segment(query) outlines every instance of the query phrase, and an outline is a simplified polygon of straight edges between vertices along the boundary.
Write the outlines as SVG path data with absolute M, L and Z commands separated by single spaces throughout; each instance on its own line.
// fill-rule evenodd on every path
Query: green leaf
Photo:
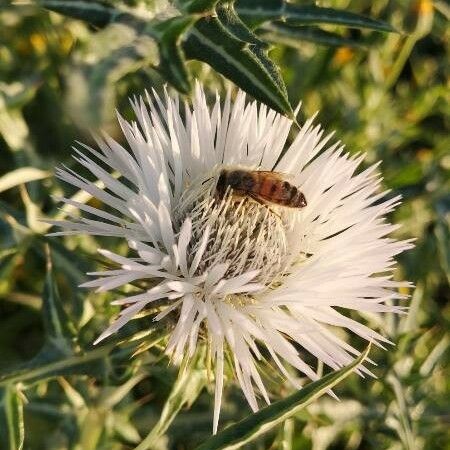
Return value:
M 150 335 L 157 333 L 152 342 L 156 345 L 162 337 L 169 333 L 167 328 L 160 326 L 153 329 L 150 333 L 128 336 L 125 340 L 112 342 L 105 345 L 94 347 L 90 345 L 89 350 L 83 349 L 77 349 L 71 354 L 66 354 L 55 345 L 55 340 L 46 343 L 36 357 L 19 366 L 0 374 L 0 388 L 13 383 L 32 383 L 55 377 L 76 374 L 99 376 L 105 375 L 111 369 L 122 364 L 128 366 L 139 342 L 144 339 L 148 340 Z
M 87 255 L 81 252 L 74 252 L 68 249 L 56 239 L 45 236 L 39 236 L 38 238 L 44 245 L 40 245 L 33 248 L 33 250 L 39 252 L 41 257 L 45 250 L 44 244 L 50 246 L 52 256 L 52 260 L 58 271 L 63 273 L 71 283 L 73 290 L 78 289 L 78 285 L 86 281 L 86 272 L 92 270 L 93 266 L 92 262 Z
M 228 2 L 224 2 L 219 5 L 216 10 L 218 16 L 221 22 L 232 35 L 244 42 L 250 44 L 250 48 L 255 46 L 263 48 L 267 48 L 268 44 L 263 41 L 250 29 L 249 29 L 236 13 L 232 4 Z
M 275 43 L 289 46 L 295 48 L 301 48 L 302 44 L 302 41 L 307 41 L 322 45 L 333 46 L 363 47 L 363 44 L 358 41 L 340 36 L 340 35 L 326 31 L 313 27 L 295 27 L 279 23 L 274 23 L 272 24 L 264 25 L 259 34 L 267 40 Z
M 181 8 L 185 12 L 190 14 L 195 13 L 204 13 L 210 11 L 212 11 L 215 6 L 218 2 L 218 0 L 182 0 L 178 2 Z
M 49 247 L 47 247 L 47 272 L 44 286 L 42 310 L 44 326 L 47 338 L 58 340 L 71 342 L 76 334 L 75 328 L 74 328 L 62 306 L 62 302 L 59 293 L 58 288 L 54 279 L 52 264 Z
M 74 57 L 75 64 L 71 69 L 67 78 L 70 91 L 77 92 L 77 96 L 70 97 L 70 107 L 82 127 L 90 127 L 104 123 L 113 118 L 117 90 L 117 83 L 125 76 L 149 65 L 156 66 L 159 62 L 158 49 L 154 34 L 156 34 L 151 26 L 136 18 L 133 24 L 124 19 L 124 23 L 113 23 L 92 35 L 90 41 L 79 53 L 78 59 Z M 94 62 L 92 56 L 95 55 Z
M 49 177 L 51 175 L 50 172 L 41 170 L 33 167 L 22 167 L 11 171 L 0 177 L 0 192 L 4 191 L 21 184 Z
M 438 216 L 434 229 L 434 233 L 436 241 L 437 253 L 437 258 L 443 273 L 446 277 L 450 284 L 450 252 L 447 245 L 450 240 L 450 231 L 447 220 L 444 216 L 444 211 L 442 214 Z
M 39 75 L 35 73 L 35 75 L 27 79 L 19 81 L 17 80 L 11 83 L 4 83 L 0 84 L 0 105 L 4 108 L 10 111 L 15 110 L 20 110 L 26 106 L 34 97 L 38 88 L 40 87 L 41 79 Z
M 146 437 L 134 450 L 145 450 L 155 448 L 156 443 L 165 433 L 181 409 L 186 405 L 190 407 L 197 398 L 207 381 L 206 371 L 201 362 L 203 358 L 199 353 L 196 358 L 192 360 L 189 364 L 183 364 L 180 368 L 178 377 L 163 408 L 161 415 L 157 423 Z
M 209 439 L 197 448 L 197 450 L 212 450 L 225 449 L 229 450 L 241 448 L 247 443 L 252 441 L 257 437 L 271 429 L 297 413 L 306 406 L 331 389 L 341 381 L 351 374 L 366 358 L 370 350 L 370 344 L 365 351 L 355 360 L 352 363 L 338 371 L 331 373 L 316 381 L 309 384 L 305 387 L 291 395 L 268 406 L 235 424 L 230 426 L 221 432 Z
M 219 10 L 220 14 L 216 17 L 201 18 L 190 31 L 184 45 L 187 57 L 205 62 L 257 99 L 265 103 L 277 111 L 293 118 L 293 112 L 288 99 L 285 86 L 274 63 L 268 58 L 265 50 L 249 35 L 250 30 L 246 31 L 248 37 L 244 37 L 243 25 L 235 20 L 234 16 L 228 11 Z
M 268 43 L 262 40 L 249 29 L 239 17 L 234 10 L 232 3 L 223 3 L 217 8 L 217 12 L 219 19 L 226 27 L 228 31 L 238 39 L 249 44 L 248 48 L 263 65 L 278 87 L 280 92 L 287 98 L 288 96 L 285 85 L 278 68 L 267 55 Z
M 133 73 L 142 68 L 150 65 L 157 66 L 159 59 L 157 46 L 153 38 L 145 34 L 141 34 L 128 44 L 111 51 L 109 55 L 102 59 L 92 66 L 84 66 L 79 73 L 74 72 L 73 84 L 87 82 L 86 93 L 88 97 L 86 103 L 90 107 L 85 115 L 91 122 L 100 123 L 111 116 L 114 112 L 117 82 L 129 73 Z
M 137 444 L 140 440 L 140 436 L 137 430 L 133 424 L 131 418 L 126 414 L 118 412 L 112 411 L 110 417 L 107 419 L 112 422 L 112 427 L 114 431 L 119 437 L 122 440 L 129 444 Z
M 26 241 L 19 249 L 13 248 L 6 252 L 6 250 L 0 257 L 0 295 L 4 295 L 10 292 L 13 287 L 15 283 L 15 277 L 13 276 L 14 272 L 19 265 L 23 263 L 24 254 L 25 254 L 28 248 L 28 244 Z
M 140 372 L 133 376 L 121 385 L 117 387 L 105 387 L 103 393 L 102 397 L 99 402 L 102 406 L 104 408 L 108 410 L 112 410 L 119 402 L 123 400 L 126 395 L 141 381 L 149 375 L 147 372 Z
M 14 386 L 10 385 L 0 388 L 0 448 L 3 450 L 19 450 L 23 449 L 24 437 L 23 400 L 19 392 Z
M 285 4 L 283 0 L 269 0 L 262 2 L 258 0 L 238 0 L 235 4 L 235 8 L 237 13 L 245 22 L 253 27 L 265 22 L 269 21 L 282 19 L 285 9 Z
M 374 19 L 358 14 L 347 11 L 330 8 L 326 8 L 310 5 L 300 6 L 286 3 L 284 17 L 288 23 L 299 25 L 308 24 L 329 24 L 340 25 L 348 27 L 390 32 L 395 31 L 393 27 L 386 22 Z
M 270 0 L 266 2 L 261 2 L 257 0 L 239 0 L 236 4 L 236 10 L 243 20 L 255 26 L 268 21 L 281 20 L 293 25 L 316 24 L 332 24 L 350 27 L 392 32 L 395 29 L 385 22 L 347 11 L 330 8 L 325 8 L 313 5 L 297 5 L 278 0 Z
M 38 3 L 45 8 L 63 15 L 85 21 L 99 27 L 103 27 L 112 22 L 122 20 L 128 17 L 132 17 L 130 14 L 115 8 L 105 2 L 86 0 L 38 0 Z
M 57 348 L 46 345 L 37 356 L 30 361 L 14 369 L 0 375 L 0 388 L 12 383 L 22 382 L 31 383 L 39 380 L 40 381 L 58 376 L 76 374 L 84 374 L 97 375 L 103 373 L 108 355 L 114 350 L 114 344 L 109 344 L 84 353 L 79 355 L 62 355 Z
M 73 325 L 62 307 L 62 303 L 54 277 L 49 247 L 47 247 L 47 272 L 44 287 L 42 306 L 42 312 L 45 334 L 45 340 L 43 346 L 36 356 L 29 361 L 15 368 L 0 376 L 0 386 L 10 382 L 27 381 L 71 373 L 72 366 L 79 366 L 76 354 L 77 350 L 75 339 L 76 332 Z M 80 359 L 83 361 L 83 354 Z M 75 357 L 75 361 L 71 360 Z M 66 369 L 70 369 L 68 373 Z
M 180 16 L 169 19 L 156 25 L 155 30 L 158 37 L 160 57 L 160 63 L 159 67 L 169 82 L 178 90 L 183 93 L 189 93 L 191 86 L 188 73 L 186 66 L 184 53 L 181 47 L 180 43 L 182 36 L 196 21 L 198 17 L 192 16 Z

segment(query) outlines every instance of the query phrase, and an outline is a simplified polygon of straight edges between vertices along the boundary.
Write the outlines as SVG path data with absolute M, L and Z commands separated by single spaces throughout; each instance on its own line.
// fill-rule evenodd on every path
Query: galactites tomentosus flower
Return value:
M 175 321 L 166 350 L 175 363 L 194 354 L 202 329 L 209 343 L 215 365 L 215 401 L 213 431 L 217 431 L 224 377 L 224 350 L 230 351 L 234 372 L 252 411 L 258 409 L 255 386 L 268 404 L 269 398 L 258 370 L 259 346 L 264 346 L 281 373 L 296 387 L 300 387 L 298 381 L 285 366 L 289 364 L 313 380 L 318 376 L 302 359 L 292 341 L 334 370 L 351 362 L 360 352 L 334 333 L 332 327 L 340 327 L 381 346 L 386 338 L 342 313 L 343 308 L 364 312 L 399 312 L 404 308 L 392 304 L 391 300 L 404 298 L 396 288 L 410 284 L 393 281 L 390 273 L 395 265 L 394 257 L 412 245 L 386 237 L 398 226 L 387 223 L 384 216 L 398 204 L 399 197 L 385 198 L 386 192 L 380 192 L 380 178 L 374 165 L 358 173 L 364 155 L 350 156 L 339 142 L 329 146 L 332 134 L 324 136 L 320 126 L 313 126 L 313 117 L 303 125 L 289 146 L 286 141 L 293 122 L 256 102 L 246 103 L 244 92 L 239 91 L 233 102 L 228 94 L 222 107 L 218 95 L 214 106 L 209 110 L 202 87 L 197 83 L 193 105 L 180 108 L 178 97 L 166 94 L 163 100 L 156 93 L 131 101 L 138 121 L 129 123 L 119 116 L 120 126 L 128 144 L 126 149 L 108 136 L 97 138 L 98 150 L 82 145 L 75 159 L 93 174 L 91 181 L 70 169 L 58 169 L 59 178 L 87 192 L 109 207 L 109 211 L 63 198 L 64 202 L 77 208 L 84 214 L 69 221 L 52 221 L 64 230 L 53 235 L 84 234 L 121 237 L 128 242 L 129 254 L 119 255 L 103 249 L 100 253 L 117 265 L 117 269 L 89 274 L 97 277 L 83 285 L 104 292 L 135 281 L 152 281 L 152 288 L 112 302 L 124 306 L 117 319 L 96 339 L 97 343 L 114 333 L 145 308 L 162 299 L 166 300 L 153 319 L 158 322 L 171 313 Z M 276 171 L 290 175 L 289 182 L 302 189 L 308 205 L 300 209 L 265 205 L 246 198 L 236 201 L 231 192 L 220 198 L 215 193 L 220 169 L 237 166 L 249 170 Z M 103 182 L 104 190 L 95 184 L 95 178 Z

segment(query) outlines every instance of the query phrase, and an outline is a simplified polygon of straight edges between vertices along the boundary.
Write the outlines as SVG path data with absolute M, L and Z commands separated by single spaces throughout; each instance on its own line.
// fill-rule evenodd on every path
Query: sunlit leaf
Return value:
M 121 439 L 125 440 L 128 444 L 137 444 L 140 440 L 140 436 L 137 430 L 130 419 L 125 414 L 115 413 L 113 411 L 111 419 L 112 423 L 112 426 L 115 432 L 119 435 Z
M 52 237 L 40 237 L 40 239 L 44 245 L 39 246 L 38 250 L 40 251 L 46 244 L 50 246 L 52 254 L 52 260 L 54 261 L 54 265 L 59 269 L 57 270 L 64 273 L 64 274 L 70 281 L 74 289 L 82 283 L 86 281 L 86 272 L 92 269 L 92 263 L 86 254 L 69 250 L 57 240 Z
M 47 273 L 44 288 L 43 297 L 42 312 L 45 331 L 48 338 L 63 341 L 72 341 L 75 335 L 75 330 L 66 313 L 64 310 L 57 286 L 54 278 L 50 250 L 48 250 L 47 261 Z
M 287 22 L 293 24 L 331 24 L 349 27 L 366 29 L 389 32 L 396 31 L 388 23 L 348 11 L 321 7 L 313 5 L 302 5 L 302 6 L 286 3 L 284 17 Z
M 288 23 L 297 25 L 312 24 L 332 24 L 350 27 L 390 32 L 395 31 L 390 25 L 385 22 L 347 11 L 331 8 L 326 8 L 313 5 L 298 5 L 279 0 L 270 0 L 266 2 L 261 2 L 257 0 L 239 0 L 236 4 L 236 9 L 239 15 L 246 21 L 254 25 L 257 25 L 267 21 L 282 20 Z
M 12 276 L 13 272 L 23 261 L 23 250 L 21 251 L 15 248 L 11 248 L 8 252 L 4 252 L 0 257 L 0 294 L 3 295 L 10 291 L 14 284 L 14 277 Z
M 4 83 L 0 84 L 0 105 L 4 106 L 10 110 L 19 109 L 23 108 L 25 105 L 33 99 L 35 95 L 40 82 L 39 76 L 34 76 L 24 81 L 16 81 L 9 84 Z
M 122 20 L 127 16 L 126 12 L 113 7 L 105 2 L 92 0 L 38 0 L 38 3 L 47 9 L 64 15 L 85 21 L 99 27 L 102 27 L 115 21 Z
M 274 23 L 269 25 L 265 25 L 262 29 L 261 36 L 271 42 L 289 46 L 295 48 L 301 48 L 303 41 L 311 42 L 322 45 L 333 46 L 362 47 L 363 45 L 360 41 L 343 37 L 335 33 L 333 33 L 313 27 L 295 27 L 279 23 Z
M 189 75 L 186 66 L 184 53 L 180 45 L 182 35 L 194 24 L 197 19 L 193 16 L 179 16 L 167 20 L 154 27 L 158 36 L 160 56 L 160 63 L 159 68 L 164 74 L 167 80 L 181 92 L 187 94 L 190 90 L 190 84 Z
M 242 21 L 236 13 L 231 3 L 223 3 L 217 9 L 218 18 L 221 22 L 232 35 L 238 39 L 248 44 L 248 48 L 255 56 L 271 76 L 272 80 L 277 86 L 282 96 L 286 98 L 288 97 L 285 85 L 279 70 L 275 63 L 269 58 L 267 52 L 268 52 L 269 44 L 263 40 L 262 40 L 251 30 Z
M 175 418 L 182 407 L 192 405 L 205 385 L 207 380 L 206 375 L 206 370 L 200 362 L 202 358 L 198 357 L 192 360 L 189 364 L 184 364 L 180 369 L 178 377 L 166 401 L 158 421 L 147 436 L 134 450 L 143 450 L 152 449 L 156 443 L 165 433 Z
M 291 395 L 268 406 L 235 424 L 230 426 L 209 439 L 197 448 L 197 450 L 211 450 L 226 449 L 228 450 L 242 448 L 246 443 L 250 442 L 290 417 L 328 391 L 352 373 L 366 358 L 370 349 L 370 345 L 361 355 L 350 364 L 339 371 L 333 372 L 316 381 L 309 384 L 305 387 Z
M 18 185 L 25 183 L 42 179 L 49 177 L 52 174 L 48 171 L 41 170 L 33 167 L 22 167 L 11 171 L 0 177 L 0 193 Z
M 157 65 L 159 61 L 158 49 L 154 39 L 147 35 L 139 35 L 132 42 L 110 52 L 110 54 L 96 63 L 95 65 L 82 67 L 78 79 L 87 81 L 87 104 L 89 108 L 87 112 L 87 118 L 92 120 L 96 123 L 100 123 L 111 116 L 114 112 L 115 101 L 116 97 L 116 84 L 126 75 L 137 71 L 142 68 Z
M 39 380 L 44 380 L 58 376 L 77 374 L 86 374 L 97 375 L 102 373 L 105 369 L 106 358 L 114 348 L 114 345 L 100 346 L 91 351 L 84 352 L 83 354 L 69 356 L 62 354 L 61 350 L 55 347 L 46 346 L 41 353 L 30 361 L 17 368 L 12 368 L 4 373 L 0 374 L 0 387 L 13 383 L 21 382 L 32 383 Z
M 232 21 L 225 15 L 218 17 L 201 18 L 189 32 L 184 47 L 188 57 L 205 62 L 234 82 L 243 89 L 257 99 L 267 104 L 276 110 L 292 118 L 293 113 L 284 86 L 280 80 L 276 67 L 270 63 L 266 54 L 257 47 L 254 52 L 250 47 L 255 44 L 246 42 L 236 37 L 228 27 L 234 30 Z
M 213 10 L 214 6 L 218 3 L 218 0 L 180 0 L 179 2 L 181 9 L 185 12 L 190 14 L 195 13 L 204 13 Z
M 17 389 L 12 385 L 8 385 L 0 388 L 0 448 L 3 450 L 20 450 L 23 448 L 25 432 L 24 431 L 23 406 L 23 400 Z

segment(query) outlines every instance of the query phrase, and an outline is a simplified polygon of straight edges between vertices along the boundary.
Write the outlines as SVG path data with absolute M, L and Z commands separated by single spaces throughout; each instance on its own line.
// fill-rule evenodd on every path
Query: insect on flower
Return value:
M 284 179 L 284 175 L 279 172 L 236 169 L 222 169 L 219 176 L 216 188 L 218 199 L 223 198 L 229 187 L 232 191 L 232 195 L 238 198 L 243 197 L 249 197 L 259 203 L 263 204 L 267 203 L 292 208 L 304 208 L 307 204 L 304 194 L 294 185 Z
M 411 247 L 411 243 L 387 237 L 397 228 L 383 218 L 399 203 L 399 196 L 385 196 L 376 164 L 359 170 L 365 155 L 346 153 L 340 142 L 330 144 L 332 134 L 326 135 L 319 125 L 313 125 L 314 118 L 307 120 L 289 143 L 287 139 L 293 122 L 256 102 L 248 103 L 240 90 L 234 99 L 228 94 L 223 104 L 218 95 L 214 106 L 209 108 L 203 88 L 198 84 L 192 106 L 180 107 L 179 99 L 166 93 L 163 99 L 155 93 L 131 101 L 137 120 L 129 123 L 119 116 L 119 122 L 127 144 L 123 146 L 107 135 L 96 138 L 98 149 L 84 145 L 76 151 L 75 161 L 92 174 L 90 178 L 73 168 L 57 169 L 58 177 L 97 198 L 103 207 L 83 204 L 69 198 L 61 199 L 70 206 L 78 208 L 82 214 L 71 214 L 68 221 L 55 220 L 49 222 L 63 228 L 54 235 L 85 234 L 116 237 L 122 240 L 121 255 L 105 249 L 98 251 L 111 262 L 111 270 L 90 273 L 94 278 L 81 286 L 104 292 L 129 284 L 130 290 L 111 301 L 123 308 L 95 342 L 99 342 L 114 334 L 145 310 L 151 312 L 154 321 L 164 321 L 167 316 L 165 350 L 176 365 L 193 357 L 201 346 L 208 345 L 216 382 L 213 431 L 217 431 L 224 383 L 233 373 L 253 411 L 259 410 L 261 399 L 270 404 L 270 396 L 261 377 L 261 360 L 268 358 L 273 367 L 295 388 L 301 388 L 303 374 L 313 380 L 319 377 L 304 357 L 307 352 L 332 369 L 338 369 L 351 362 L 360 352 L 335 331 L 340 328 L 380 346 L 389 340 L 356 319 L 356 313 L 403 312 L 403 307 L 391 301 L 406 298 L 396 289 L 410 284 L 392 279 L 396 255 Z M 366 366 L 360 372 L 371 373 Z

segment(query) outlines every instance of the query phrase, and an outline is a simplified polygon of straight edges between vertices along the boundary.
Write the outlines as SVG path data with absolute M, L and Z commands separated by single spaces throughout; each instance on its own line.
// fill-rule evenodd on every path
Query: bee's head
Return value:
M 305 197 L 303 193 L 299 193 L 299 200 L 298 198 L 299 207 L 303 207 L 307 206 L 307 202 Z
M 217 193 L 221 196 L 223 196 L 225 192 L 227 184 L 226 181 L 227 174 L 226 170 L 222 169 L 219 175 L 219 177 L 216 185 L 216 189 Z

